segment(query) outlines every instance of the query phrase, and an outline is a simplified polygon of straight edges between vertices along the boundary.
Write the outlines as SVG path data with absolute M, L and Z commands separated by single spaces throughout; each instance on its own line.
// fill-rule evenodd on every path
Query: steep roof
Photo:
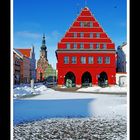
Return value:
M 13 52 L 17 54 L 20 58 L 23 58 L 23 54 L 19 51 L 17 49 L 13 48 Z
M 113 42 L 101 26 L 92 13 L 88 7 L 84 7 L 81 11 L 80 13 L 69 28 L 66 32 L 64 36 L 61 39 L 58 44 L 58 49 L 65 49 L 66 47 L 66 43 L 81 43 L 87 44 L 91 43 L 95 44 L 94 47 L 95 49 L 95 46 L 98 42 L 102 48 L 103 43 L 104 45 L 105 43 L 107 47 L 107 51 L 109 49 L 115 49 L 115 44 Z M 71 44 L 70 49 L 71 49 L 73 45 Z M 76 34 L 74 37 L 74 33 Z M 79 48 L 79 46 L 76 47 Z M 91 37 L 90 35 L 91 32 Z
M 25 56 L 29 58 L 30 56 L 31 49 L 16 49 L 19 51 Z

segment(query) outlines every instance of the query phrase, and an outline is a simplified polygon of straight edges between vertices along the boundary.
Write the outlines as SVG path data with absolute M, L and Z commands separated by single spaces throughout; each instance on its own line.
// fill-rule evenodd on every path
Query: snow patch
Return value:
M 115 86 L 104 87 L 104 88 L 97 86 L 82 88 L 81 88 L 76 91 L 80 92 L 82 91 L 83 92 L 116 92 L 114 93 L 118 92 L 116 93 L 120 92 L 118 93 L 127 92 L 127 87 L 120 87 L 117 85 L 113 85 Z
M 13 97 L 16 98 L 26 96 L 32 95 L 39 94 L 42 92 L 47 90 L 47 87 L 43 85 L 38 85 L 34 86 L 34 89 L 33 89 L 30 87 L 26 85 L 24 86 L 20 86 L 13 89 L 13 93 L 14 93 Z

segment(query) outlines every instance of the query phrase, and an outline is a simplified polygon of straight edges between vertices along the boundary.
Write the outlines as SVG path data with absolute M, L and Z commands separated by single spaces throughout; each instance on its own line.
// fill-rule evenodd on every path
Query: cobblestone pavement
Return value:
M 13 133 L 14 140 L 126 140 L 127 134 L 127 122 L 125 117 L 115 117 L 117 118 L 108 119 L 96 118 L 74 119 L 68 118 L 70 119 L 46 119 L 44 120 L 21 124 L 14 127 Z

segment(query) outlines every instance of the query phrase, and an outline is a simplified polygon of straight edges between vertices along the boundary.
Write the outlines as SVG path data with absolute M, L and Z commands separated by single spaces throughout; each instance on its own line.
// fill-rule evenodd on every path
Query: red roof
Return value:
M 30 57 L 30 53 L 31 49 L 16 49 L 19 51 L 25 56 L 28 57 Z

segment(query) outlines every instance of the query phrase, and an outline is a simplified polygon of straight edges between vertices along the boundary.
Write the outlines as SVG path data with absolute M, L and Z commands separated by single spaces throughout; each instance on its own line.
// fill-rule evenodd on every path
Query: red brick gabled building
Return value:
M 41 44 L 40 51 L 40 57 L 38 61 L 37 62 L 37 73 L 36 74 L 38 75 L 36 76 L 38 81 L 44 81 L 45 79 L 45 73 L 48 66 L 47 52 L 47 48 L 46 44 L 45 35 L 43 35 L 42 46 Z
M 92 85 L 96 85 L 107 82 L 109 84 L 114 84 L 116 83 L 116 79 L 115 77 L 116 73 L 115 56 L 116 51 L 115 50 L 115 45 L 102 28 L 98 22 L 87 7 L 83 8 L 80 14 L 73 23 L 64 36 L 60 41 L 58 44 L 58 48 L 56 51 L 56 55 L 58 63 L 57 62 L 58 78 L 58 85 L 80 86 L 86 84 Z

